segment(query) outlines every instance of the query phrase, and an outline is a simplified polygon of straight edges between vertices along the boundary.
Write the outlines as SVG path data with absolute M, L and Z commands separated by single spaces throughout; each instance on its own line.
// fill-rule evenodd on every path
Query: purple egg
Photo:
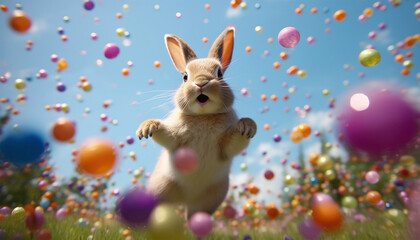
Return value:
M 320 238 L 321 234 L 321 230 L 312 219 L 307 219 L 300 223 L 298 228 L 299 230 L 299 232 L 305 239 L 310 240 L 314 240 Z
M 135 227 L 140 227 L 145 225 L 148 221 L 150 215 L 153 210 L 158 203 L 157 199 L 153 195 L 148 193 L 143 190 L 135 188 L 126 193 L 119 198 L 117 205 L 117 209 L 120 217 L 122 221 L 128 225 Z
M 378 26 L 379 29 L 382 30 L 386 29 L 387 25 L 384 23 L 380 23 Z
M 281 30 L 278 35 L 278 41 L 280 44 L 282 46 L 286 48 L 292 48 L 296 46 L 299 43 L 300 39 L 300 34 L 298 30 L 296 28 L 292 27 L 286 27 Z
M 11 213 L 11 209 L 7 207 L 2 207 L 0 210 L 0 214 L 4 215 L 7 216 L 5 215 L 10 215 Z
M 120 50 L 118 46 L 117 45 L 112 43 L 107 43 L 104 49 L 104 56 L 109 59 L 111 59 L 116 58 L 119 54 Z
M 377 33 L 374 31 L 372 31 L 368 33 L 368 37 L 373 40 L 374 39 L 377 37 Z
M 202 212 L 198 212 L 194 214 L 193 214 L 189 220 L 188 225 L 190 229 L 196 237 L 201 238 L 208 236 L 212 231 L 213 227 L 213 222 L 210 215 L 208 213 Z
M 129 136 L 126 137 L 126 142 L 129 144 L 133 144 L 134 142 L 134 141 L 133 137 Z
M 281 137 L 280 135 L 276 134 L 273 136 L 273 140 L 276 142 L 280 142 L 282 138 Z
M 90 10 L 92 10 L 93 9 L 95 5 L 93 1 L 89 0 L 85 0 L 84 4 L 84 8 L 89 11 Z
M 65 218 L 67 213 L 66 214 L 66 210 L 64 208 L 60 208 L 56 213 L 56 218 L 57 220 L 61 220 Z
M 344 101 L 342 104 L 339 122 L 339 128 L 343 136 L 344 141 L 352 147 L 364 151 L 373 155 L 392 154 L 396 153 L 406 147 L 419 131 L 419 123 L 418 125 L 419 114 L 403 97 L 399 92 L 391 91 L 398 87 L 382 84 L 384 83 L 372 83 L 369 85 L 364 85 L 349 94 L 350 97 L 343 97 Z
M 59 92 L 64 92 L 66 89 L 66 87 L 63 83 L 59 82 L 56 87 Z

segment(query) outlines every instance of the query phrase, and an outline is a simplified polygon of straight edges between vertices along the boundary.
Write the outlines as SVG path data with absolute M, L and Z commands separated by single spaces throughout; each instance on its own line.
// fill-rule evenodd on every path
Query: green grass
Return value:
M 334 240 L 349 239 L 365 240 L 378 239 L 408 239 L 407 228 L 405 223 L 394 223 L 384 217 L 382 213 L 378 213 L 375 217 L 363 223 L 357 222 L 348 218 L 342 230 L 333 234 L 323 233 L 322 239 Z M 252 239 L 274 240 L 283 239 L 286 234 L 295 240 L 303 239 L 298 232 L 298 224 L 302 218 L 298 218 L 290 221 L 282 220 L 265 222 L 258 227 L 240 228 L 237 237 L 234 236 L 230 227 L 223 231 L 216 228 L 212 235 L 206 238 L 206 240 L 235 239 L 243 239 L 245 235 L 250 235 Z M 88 226 L 79 226 L 78 221 L 79 218 L 75 216 L 68 216 L 61 221 L 57 221 L 52 214 L 46 214 L 46 222 L 43 229 L 49 229 L 52 234 L 52 239 L 67 240 L 85 240 L 92 235 L 91 229 L 94 227 L 94 220 L 90 218 Z M 108 239 L 113 240 L 126 239 L 121 235 L 122 230 L 128 228 L 115 221 L 107 222 L 100 220 L 101 226 L 97 228 L 93 239 L 98 240 L 103 240 Z M 0 229 L 6 230 L 7 234 L 7 239 L 11 239 L 16 234 L 23 234 L 23 239 L 31 239 L 27 229 L 23 221 L 6 217 L 0 224 Z M 149 239 L 146 229 L 130 229 L 133 239 Z M 188 231 L 186 231 L 185 239 L 197 239 Z M 226 226 L 231 226 L 230 222 L 226 222 Z M 252 220 L 247 221 L 252 223 Z

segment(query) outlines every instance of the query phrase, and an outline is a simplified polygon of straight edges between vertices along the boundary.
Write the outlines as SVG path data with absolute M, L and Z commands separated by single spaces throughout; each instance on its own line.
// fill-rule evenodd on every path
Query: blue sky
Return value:
M 401 49 L 402 55 L 412 50 L 414 66 L 409 76 L 401 76 L 402 65 L 395 62 L 394 57 L 387 49 L 408 37 L 418 33 L 420 23 L 415 15 L 414 1 L 403 1 L 399 7 L 394 7 L 387 1 L 381 2 L 388 7 L 386 11 L 374 10 L 372 15 L 364 24 L 357 20 L 366 8 L 372 8 L 374 1 L 356 0 L 294 1 L 290 0 L 246 1 L 247 8 L 232 9 L 228 1 L 95 1 L 94 10 L 86 11 L 83 7 L 83 1 L 2 1 L 10 10 L 0 13 L 0 75 L 12 75 L 6 83 L 0 83 L 0 97 L 7 98 L 20 112 L 18 116 L 13 116 L 5 131 L 10 131 L 14 125 L 33 127 L 44 133 L 47 140 L 51 142 L 52 162 L 58 168 L 57 173 L 65 178 L 71 176 L 75 168 L 71 160 L 71 151 L 91 136 L 112 139 L 115 143 L 124 142 L 127 136 L 135 137 L 135 131 L 140 123 L 149 118 L 164 118 L 173 108 L 171 93 L 182 83 L 182 77 L 173 67 L 164 44 L 163 34 L 172 33 L 184 39 L 194 50 L 199 57 L 206 57 L 212 42 L 228 25 L 236 26 L 235 45 L 232 62 L 225 75 L 236 96 L 234 107 L 240 117 L 251 117 L 257 122 L 258 132 L 247 150 L 247 156 L 237 156 L 232 167 L 232 181 L 238 184 L 252 177 L 264 191 L 270 188 L 276 193 L 280 193 L 282 160 L 288 157 L 289 163 L 297 160 L 299 145 L 291 142 L 287 132 L 300 123 L 309 123 L 313 130 L 324 131 L 329 141 L 337 143 L 334 125 L 336 110 L 329 107 L 330 99 L 340 100 L 340 96 L 353 86 L 373 80 L 391 82 L 407 89 L 414 98 L 419 98 L 419 79 L 415 77 L 419 71 L 419 45 L 409 50 Z M 127 170 L 142 167 L 151 172 L 162 148 L 150 140 L 140 141 L 136 139 L 135 143 L 120 149 L 121 160 L 113 180 L 117 188 L 124 189 L 130 187 L 132 175 Z M 57 142 L 49 136 L 52 122 L 63 115 L 77 122 L 77 133 L 74 144 Z M 8 25 L 8 19 L 17 2 L 32 19 L 32 26 L 29 32 L 22 34 L 15 33 Z M 279 30 L 291 25 L 300 31 L 301 37 L 300 43 L 293 49 L 285 49 L 276 41 Z M 358 63 L 358 55 L 368 44 L 372 44 L 381 54 L 382 60 L 376 67 L 367 68 Z M 120 48 L 120 55 L 114 59 L 105 59 L 102 48 L 108 43 L 116 43 Z M 319 139 L 312 135 L 301 143 L 306 154 L 319 150 Z M 69 67 L 65 71 L 57 72 L 55 63 L 50 60 L 51 53 L 67 60 Z M 53 105 L 57 103 L 67 103 L 71 109 L 69 113 L 44 110 L 45 105 Z M 307 78 L 287 75 L 286 70 L 294 65 L 307 71 Z M 94 86 L 91 92 L 84 92 L 76 86 L 82 75 Z M 17 91 L 13 85 L 16 78 L 31 78 L 24 92 Z M 261 175 L 265 169 L 273 169 L 277 173 L 275 179 L 267 184 Z M 347 11 L 347 18 L 342 22 L 335 21 L 332 14 L 339 9 Z M 313 109 L 304 117 L 299 117 L 295 110 L 296 106 L 302 109 L 307 104 Z M 278 102 L 260 100 L 262 94 L 279 96 Z M 117 126 L 99 119 L 102 113 L 119 122 Z M 36 79 L 36 74 L 41 68 L 48 71 L 48 79 Z M 116 28 L 123 28 L 129 32 L 129 37 L 119 37 L 116 33 Z M 23 92 L 27 98 L 26 104 L 17 103 L 14 98 Z M 56 85 L 59 81 L 67 86 L 66 92 L 57 92 Z M 57 29 L 62 28 L 69 41 L 63 43 Z M 289 53 L 289 59 L 283 62 L 278 55 L 283 51 Z M 342 147 L 333 147 L 332 154 L 343 155 Z M 368 36 L 369 31 L 377 31 L 378 37 L 372 41 Z M 280 134 L 283 140 L 276 144 L 272 139 L 274 134 Z M 249 172 L 242 172 L 239 166 L 243 163 L 248 163 Z M 122 68 L 130 68 L 130 76 L 124 77 L 121 73 Z M 303 13 L 299 16 L 293 11 L 303 3 Z M 34 44 L 30 51 L 24 50 L 28 40 L 32 40 Z M 127 155 L 133 150 L 138 160 L 134 163 Z M 281 68 L 276 71 L 272 66 L 275 61 L 281 62 Z M 242 88 L 247 88 L 250 94 L 245 97 L 240 94 Z M 101 105 L 107 100 L 113 101 L 107 110 Z M 306 40 L 310 36 L 315 37 L 315 44 L 308 44 Z M 153 64 L 157 59 L 163 65 L 157 70 Z M 96 33 L 99 38 L 95 41 L 90 38 L 90 33 Z M 318 7 L 318 14 L 309 13 L 312 7 Z M 384 22 L 388 27 L 381 31 L 378 26 Z M 271 129 L 266 132 L 263 128 L 264 124 L 270 124 Z M 244 51 L 247 46 L 253 47 L 251 54 Z M 324 89 L 331 91 L 329 97 L 322 94 Z M 262 26 L 262 33 L 255 32 L 256 26 Z M 0 104 L 0 111 L 4 112 L 7 104 Z M 286 93 L 290 98 L 287 102 L 281 99 Z M 208 37 L 209 43 L 202 43 L 202 37 Z M 108 132 L 100 132 L 103 126 L 108 126 Z M 260 80 L 262 75 L 268 79 L 264 84 Z M 206 2 L 212 6 L 210 10 L 205 9 Z M 122 8 L 125 3 L 130 7 L 127 11 Z M 97 66 L 97 60 L 103 60 L 102 66 Z M 116 13 L 120 13 L 124 16 L 118 20 Z M 70 17 L 68 23 L 63 20 L 64 16 Z M 296 88 L 294 95 L 289 92 L 291 88 Z M 272 44 L 267 43 L 269 38 L 275 39 Z M 265 107 L 269 107 L 269 111 L 260 113 Z M 91 108 L 91 113 L 85 113 L 85 108 Z M 182 14 L 181 18 L 176 18 L 177 11 Z M 132 67 L 127 66 L 128 61 L 134 62 Z M 350 70 L 344 68 L 345 64 L 351 65 Z M 82 96 L 83 101 L 76 100 L 78 95 Z M 332 29 L 329 34 L 325 33 L 326 28 Z M 348 81 L 349 87 L 344 86 L 343 81 Z M 358 77 L 361 72 L 365 74 L 364 78 Z M 270 198 L 263 194 L 259 198 Z M 330 25 L 324 22 L 330 18 Z M 256 8 L 257 2 L 262 7 Z M 285 108 L 291 109 L 287 114 Z

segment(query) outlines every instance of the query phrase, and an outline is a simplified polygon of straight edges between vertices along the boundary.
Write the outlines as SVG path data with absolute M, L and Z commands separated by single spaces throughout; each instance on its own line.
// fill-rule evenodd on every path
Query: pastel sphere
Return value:
M 202 212 L 198 212 L 194 214 L 193 214 L 189 220 L 188 225 L 190 229 L 196 237 L 201 238 L 208 236 L 211 233 L 213 229 L 213 222 L 210 215 L 208 213 Z
M 79 151 L 77 162 L 78 169 L 82 172 L 91 175 L 104 175 L 111 171 L 115 166 L 117 162 L 117 152 L 115 146 L 110 142 L 106 140 L 102 139 L 91 139 L 84 142 L 80 148 Z
M 373 49 L 364 49 L 359 55 L 359 61 L 363 66 L 367 67 L 371 67 L 375 66 L 379 63 L 381 59 L 381 55 L 380 54 L 377 50 Z
M 317 204 L 328 202 L 334 202 L 334 201 L 330 195 L 323 193 L 318 192 L 312 196 L 311 201 L 310 201 L 312 206 L 316 205 Z
M 300 223 L 298 227 L 299 233 L 305 238 L 303 239 L 312 240 L 318 239 L 321 235 L 321 230 L 317 225 L 312 219 L 306 219 Z
M 280 44 L 282 46 L 286 48 L 292 48 L 296 46 L 299 43 L 300 39 L 300 34 L 298 30 L 296 28 L 292 27 L 286 27 L 281 30 L 278 35 L 278 41 Z
M 172 206 L 168 204 L 161 204 L 154 209 L 150 217 L 148 224 L 148 230 L 150 239 L 155 240 L 166 240 L 164 239 L 180 240 L 184 238 L 184 222 L 181 217 L 177 214 Z
M 66 216 L 67 214 L 65 209 L 63 208 L 61 208 L 57 210 L 56 215 L 55 215 L 57 220 L 63 220 Z
M 107 43 L 104 49 L 104 56 L 109 59 L 111 59 L 115 58 L 119 55 L 120 51 L 119 47 L 115 44 L 111 43 Z
M 186 148 L 181 148 L 175 152 L 174 159 L 173 158 L 174 164 L 175 166 L 178 171 L 185 174 L 194 172 L 197 168 L 199 164 L 199 162 L 198 158 L 196 154 L 192 149 Z
M 379 182 L 380 178 L 379 174 L 377 173 L 379 172 L 374 171 L 370 171 L 366 173 L 365 178 L 366 181 L 371 184 L 375 184 Z
M 156 206 L 158 202 L 156 198 L 151 194 L 139 189 L 133 189 L 121 196 L 117 204 L 117 209 L 122 221 L 127 224 L 131 226 L 137 227 L 146 225 L 153 210 Z
M 342 198 L 341 202 L 342 206 L 349 209 L 353 209 L 357 207 L 358 204 L 356 199 L 352 196 L 346 196 Z

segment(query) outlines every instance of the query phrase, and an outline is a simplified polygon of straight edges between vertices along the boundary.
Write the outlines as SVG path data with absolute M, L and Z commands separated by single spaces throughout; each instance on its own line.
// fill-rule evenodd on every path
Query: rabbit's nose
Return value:
M 195 82 L 195 85 L 201 88 L 208 84 L 208 81 L 198 81 L 200 82 Z

